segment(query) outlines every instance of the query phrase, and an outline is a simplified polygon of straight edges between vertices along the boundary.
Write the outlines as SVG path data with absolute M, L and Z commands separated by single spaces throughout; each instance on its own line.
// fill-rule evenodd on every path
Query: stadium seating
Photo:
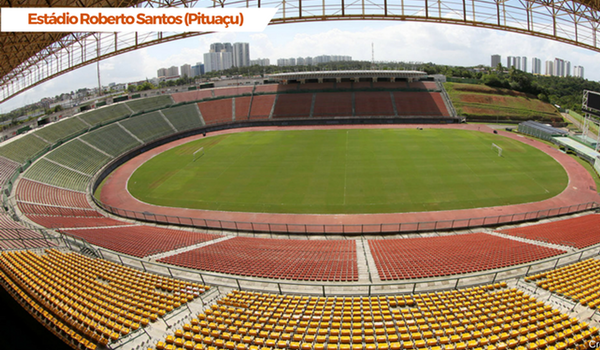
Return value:
M 104 165 L 108 162 L 111 158 L 77 139 L 75 139 L 45 155 L 45 159 L 48 159 L 77 171 L 90 175 L 94 174 Z
M 331 82 L 325 82 L 323 83 L 310 83 L 298 84 L 297 90 L 309 90 L 307 91 L 314 90 L 333 90 L 335 87 L 335 83 Z
M 250 120 L 264 119 L 268 119 L 273 108 L 273 105 L 275 101 L 275 95 L 255 95 L 252 100 L 252 104 L 250 114 Z
M 393 82 L 374 82 L 373 84 L 373 88 L 380 89 L 406 89 L 408 86 L 406 81 L 397 81 Z
M 258 93 L 274 93 L 278 91 L 281 91 L 282 86 L 277 84 L 270 84 L 266 85 L 256 85 L 254 92 L 255 94 Z M 294 86 L 295 90 L 296 86 Z
M 197 109 L 196 105 L 192 104 L 185 105 L 164 109 L 162 111 L 164 115 L 169 121 L 177 130 L 179 132 L 198 128 L 204 125 L 203 124 Z
M 93 228 L 111 226 L 122 226 L 131 225 L 131 223 L 126 222 L 104 217 L 100 215 L 98 216 L 91 216 L 87 217 L 83 215 L 81 216 L 72 216 L 60 215 L 56 216 L 38 215 L 26 215 L 29 219 L 42 226 L 51 229 L 87 228 Z M 79 213 L 71 213 L 75 215 Z
M 236 86 L 238 87 L 234 87 L 218 88 L 214 89 L 214 93 L 215 97 L 230 96 L 234 96 L 249 95 L 251 94 L 253 90 L 253 86 Z
M 295 295 L 277 295 L 235 290 L 176 330 L 157 342 L 155 349 L 160 350 L 177 348 L 198 349 L 256 350 L 262 349 L 321 350 L 398 350 L 404 349 L 459 350 L 484 349 L 493 350 L 578 349 L 593 339 L 598 339 L 598 329 L 567 315 L 515 289 L 505 289 L 503 283 L 459 290 L 403 296 L 347 297 L 314 297 Z
M 146 143 L 168 135 L 173 134 L 176 132 L 167 122 L 160 112 L 156 111 L 132 118 L 119 122 L 124 127 L 137 137 Z
M 581 249 L 596 244 L 600 243 L 600 215 L 594 214 L 551 222 L 542 224 L 518 227 L 501 231 L 502 233 L 534 240 L 539 240 L 555 244 L 569 246 Z
M 310 116 L 310 112 L 313 95 L 312 93 L 292 93 L 288 94 L 284 94 L 278 95 L 273 115 L 273 118 L 296 118 L 300 117 L 304 118 Z
M 65 119 L 48 125 L 42 128 L 35 131 L 34 133 L 42 138 L 52 144 L 76 135 L 85 131 L 90 127 L 86 124 L 76 117 Z
M 56 246 L 53 242 L 46 240 L 41 233 L 27 228 L 15 221 L 4 212 L 0 212 L 0 250 L 5 249 L 23 249 Z
M 230 123 L 233 121 L 232 100 L 230 99 L 220 99 L 222 100 L 217 100 L 197 103 L 204 121 L 208 125 L 221 124 L 226 123 Z
M 37 137 L 31 134 L 28 134 L 14 140 L 10 140 L 7 142 L 0 144 L 0 155 L 6 158 L 14 161 L 20 164 L 24 164 L 24 163 L 50 146 L 49 144 Z
M 38 204 L 22 202 L 16 202 L 19 209 L 23 214 L 27 215 L 31 214 L 36 215 L 42 215 L 63 216 L 67 217 L 70 216 L 93 217 L 103 217 L 99 212 L 91 208 L 88 209 L 84 208 L 73 208 L 58 206 L 53 206 L 42 204 Z
M 249 114 L 250 104 L 252 100 L 252 97 L 246 96 L 244 97 L 237 97 L 232 99 L 234 99 L 235 109 L 235 113 L 234 117 L 236 121 L 243 121 L 248 120 Z
M 199 284 L 151 274 L 99 259 L 92 259 L 76 253 L 65 253 L 55 250 L 47 250 L 45 255 L 28 251 L 16 252 L 4 252 L 0 254 L 0 274 L 7 290 L 26 305 L 39 319 L 53 323 L 52 328 L 59 331 L 63 337 L 77 348 L 94 350 L 97 346 L 102 347 L 134 332 L 201 295 L 209 288 Z
M 258 95 L 251 97 L 235 97 L 235 117 L 236 121 L 253 120 L 268 119 L 272 109 L 275 99 L 275 95 Z M 252 111 L 249 111 L 250 107 Z
M 21 165 L 13 161 L 3 157 L 0 157 L 0 190 L 9 179 L 17 170 L 20 166 Z
M 511 266 L 525 263 L 565 253 L 559 250 L 508 239 L 482 233 L 470 233 L 472 234 L 451 235 L 435 237 L 396 239 L 370 240 L 369 245 L 381 280 L 390 280 L 420 278 L 462 274 Z
M 124 118 L 132 113 L 130 111 L 123 103 L 119 103 L 108 106 L 103 107 L 90 111 L 82 113 L 78 117 L 84 121 L 92 126 L 103 125 L 111 122 L 117 120 Z
M 175 103 L 187 102 L 198 101 L 214 97 L 213 94 L 212 89 L 203 89 L 201 90 L 196 90 L 183 92 L 175 93 L 171 95 Z
M 355 116 L 394 116 L 394 111 L 390 94 L 390 92 L 355 92 Z
M 141 143 L 116 124 L 112 124 L 86 134 L 80 137 L 80 139 L 109 154 L 115 157 L 129 150 L 141 145 Z
M 429 81 L 425 81 L 421 82 L 422 81 L 419 81 L 415 82 L 410 82 L 409 84 L 409 88 L 412 89 L 418 89 L 435 91 L 439 89 L 436 83 L 436 82 Z
M 96 245 L 122 253 L 138 257 L 142 257 L 156 254 L 200 243 L 222 237 L 218 235 L 209 234 L 149 226 L 138 225 L 122 227 L 72 230 L 68 230 L 68 234 L 85 239 L 90 243 Z
M 356 281 L 358 277 L 358 270 L 356 258 L 356 241 L 334 240 L 301 240 L 236 237 L 227 240 L 176 255 L 170 256 L 160 260 L 166 263 L 198 269 L 238 275 L 272 278 L 317 281 Z
M 75 208 L 91 208 L 84 193 L 66 190 L 22 178 L 20 180 L 15 193 L 17 201 L 33 202 L 42 204 Z
M 330 93 L 320 93 L 316 94 L 313 113 L 313 117 L 327 117 L 348 116 L 352 116 L 352 93 L 348 92 L 334 92 Z
M 353 88 L 356 89 L 368 89 L 372 88 L 372 82 L 353 82 L 352 85 Z
M 393 94 L 398 114 L 408 116 L 449 116 L 449 114 L 440 93 L 416 92 L 394 92 Z
M 173 101 L 169 95 L 161 95 L 152 97 L 130 100 L 124 103 L 135 113 L 145 111 L 150 111 L 166 107 L 172 105 Z
M 556 293 L 580 303 L 585 306 L 598 309 L 600 308 L 600 281 L 598 277 L 600 274 L 600 261 L 596 259 L 591 258 L 584 261 L 579 262 L 546 272 L 541 273 L 526 277 L 525 281 L 536 281 L 538 286 L 551 292 Z
M 23 176 L 28 179 L 71 190 L 83 192 L 85 191 L 92 176 L 84 175 L 51 162 L 45 159 L 40 159 L 25 172 Z

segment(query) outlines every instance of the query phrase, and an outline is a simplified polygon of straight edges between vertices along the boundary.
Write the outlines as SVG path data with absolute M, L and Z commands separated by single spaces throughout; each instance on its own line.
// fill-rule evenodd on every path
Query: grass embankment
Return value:
M 467 121 L 488 120 L 509 121 L 522 122 L 520 121 L 532 120 L 548 122 L 562 122 L 563 118 L 553 105 L 539 100 L 533 96 L 523 93 L 507 89 L 494 88 L 483 85 L 464 84 L 456 83 L 445 83 L 444 85 L 457 111 L 458 115 L 467 117 Z
M 238 133 L 205 138 L 177 147 L 154 157 L 144 164 L 133 174 L 128 183 L 130 193 L 142 201 L 163 206 L 233 211 L 284 213 L 379 213 L 425 211 L 471 208 L 539 201 L 557 195 L 567 186 L 567 174 L 556 161 L 541 151 L 517 141 L 497 135 L 472 131 L 440 129 L 300 130 Z M 192 153 L 204 146 L 204 155 L 195 161 Z M 493 142 L 503 148 L 502 158 L 491 146 Z

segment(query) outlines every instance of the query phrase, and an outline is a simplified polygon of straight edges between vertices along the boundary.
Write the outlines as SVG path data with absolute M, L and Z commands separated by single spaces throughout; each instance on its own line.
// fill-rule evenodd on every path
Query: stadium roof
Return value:
M 68 36 L 73 36 L 74 40 L 79 38 L 71 33 L 50 33 L 0 32 L 0 77 L 3 77 L 9 73 L 24 62 L 40 53 L 53 44 Z M 85 8 L 94 7 L 131 7 L 146 0 L 41 0 L 0 0 L 0 7 L 81 7 Z
M 184 7 L 212 7 L 239 8 L 279 7 L 270 24 L 309 22 L 329 20 L 386 20 L 419 21 L 465 25 L 503 30 L 555 40 L 599 52 L 600 46 L 597 37 L 600 20 L 600 0 L 481 0 L 476 2 L 440 0 L 434 6 L 420 0 L 409 0 L 393 4 L 386 0 L 375 0 L 361 3 L 332 0 L 323 0 L 321 4 L 306 0 L 278 0 L 265 4 L 259 0 L 235 1 L 217 0 L 202 2 L 195 0 L 0 0 L 0 7 Z M 183 38 L 212 33 L 193 31 L 189 32 L 157 32 L 145 33 L 129 32 L 41 33 L 22 33 L 0 32 L 0 103 L 26 90 L 67 72 L 110 57 L 141 48 Z
M 281 81 L 286 80 L 300 80 L 330 78 L 411 78 L 421 78 L 427 76 L 426 72 L 419 71 L 397 70 L 347 70 L 343 71 L 322 71 L 300 72 L 281 73 L 269 75 L 270 79 Z

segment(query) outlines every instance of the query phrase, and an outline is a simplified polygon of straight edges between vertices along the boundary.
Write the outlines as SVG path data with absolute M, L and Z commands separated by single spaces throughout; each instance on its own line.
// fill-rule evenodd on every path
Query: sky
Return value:
M 250 46 L 250 59 L 269 58 L 272 64 L 276 64 L 278 58 L 300 57 L 326 55 L 346 55 L 355 60 L 371 61 L 371 45 L 374 45 L 374 56 L 376 61 L 428 62 L 458 66 L 490 65 L 492 54 L 501 54 L 503 66 L 507 56 L 528 56 L 528 70 L 531 71 L 531 58 L 536 57 L 542 59 L 542 71 L 546 60 L 552 60 L 556 57 L 570 61 L 572 66 L 582 65 L 585 70 L 585 78 L 600 82 L 600 53 L 546 39 L 489 29 L 446 24 L 411 22 L 381 21 L 329 21 L 269 26 L 261 33 L 216 33 L 183 39 L 138 50 L 101 61 L 100 66 L 102 84 L 136 81 L 156 77 L 158 68 L 203 62 L 203 53 L 207 53 L 212 42 L 248 42 Z M 0 104 L 0 114 L 41 99 L 85 87 L 94 87 L 98 85 L 96 63 L 53 79 Z

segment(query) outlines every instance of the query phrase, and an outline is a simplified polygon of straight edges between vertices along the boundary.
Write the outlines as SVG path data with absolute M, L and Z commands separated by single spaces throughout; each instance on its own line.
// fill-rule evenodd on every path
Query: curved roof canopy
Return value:
M 77 40 L 81 36 L 70 33 L 44 33 L 0 32 L 0 78 L 4 77 L 27 60 L 52 47 L 53 44 L 72 36 L 73 40 Z M 131 7 L 146 0 L 0 0 L 0 7 L 83 7 L 87 8 L 92 7 Z

